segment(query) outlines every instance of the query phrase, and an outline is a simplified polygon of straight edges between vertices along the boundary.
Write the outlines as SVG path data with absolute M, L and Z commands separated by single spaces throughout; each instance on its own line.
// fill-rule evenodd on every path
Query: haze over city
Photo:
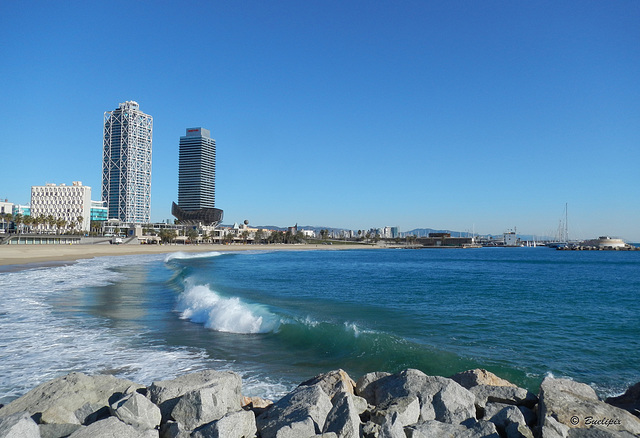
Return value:
M 216 206 L 225 211 L 225 224 L 249 219 L 252 224 L 284 226 L 298 224 L 355 229 L 396 225 L 402 231 L 425 227 L 498 234 L 514 227 L 524 234 L 553 235 L 568 203 L 570 238 L 589 238 L 606 234 L 640 242 L 639 178 L 634 166 L 640 161 L 640 3 L 631 1 L 517 4 L 512 2 L 234 2 L 112 2 L 100 4 L 35 2 L 3 2 L 0 7 L 2 17 L 0 143 L 4 163 L 0 175 L 0 198 L 28 204 L 31 186 L 78 181 L 93 188 L 92 199 L 100 199 L 104 112 L 116 109 L 119 103 L 134 99 L 154 119 L 151 221 L 171 219 L 171 202 L 177 199 L 178 143 L 186 128 L 200 126 L 210 130 L 217 143 Z

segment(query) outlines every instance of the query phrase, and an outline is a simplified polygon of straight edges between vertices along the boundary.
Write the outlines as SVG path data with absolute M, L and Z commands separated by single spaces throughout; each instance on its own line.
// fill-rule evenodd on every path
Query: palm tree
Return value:
M 82 224 L 84 220 L 84 217 L 82 216 L 77 216 L 76 221 L 77 219 L 77 223 L 80 229 L 81 232 L 81 230 Z
M 45 221 L 48 227 L 48 229 L 56 225 L 57 220 L 52 216 L 54 215 L 48 215 L 47 217 L 46 215 Z
M 24 219 L 23 215 L 19 213 L 17 213 L 14 217 L 13 221 L 16 228 L 16 230 L 19 234 L 21 226 L 23 223 Z
M 34 218 L 28 215 L 24 217 L 23 221 L 28 230 L 27 232 L 31 232 L 31 227 L 34 222 Z
M 57 229 L 57 234 L 60 234 L 60 229 L 66 227 L 67 223 L 67 221 L 61 218 L 58 219 L 53 221 Z

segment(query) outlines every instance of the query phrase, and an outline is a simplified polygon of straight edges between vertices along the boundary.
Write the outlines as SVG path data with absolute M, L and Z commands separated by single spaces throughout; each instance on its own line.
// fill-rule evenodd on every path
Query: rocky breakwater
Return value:
M 396 374 L 370 373 L 355 382 L 342 370 L 333 371 L 304 382 L 276 403 L 242 396 L 240 377 L 234 373 L 208 370 L 184 375 L 172 380 L 155 382 L 148 387 L 111 376 L 89 376 L 76 372 L 43 384 L 0 409 L 0 438 L 116 438 L 204 438 L 208 437 L 229 438 L 354 438 L 529 437 L 557 438 L 592 437 L 640 437 L 640 420 L 627 410 L 599 400 L 590 386 L 568 380 L 548 378 L 543 381 L 538 396 L 484 370 L 467 371 L 448 378 L 427 375 L 417 370 L 409 369 Z M 638 390 L 633 388 L 624 396 L 611 401 L 634 412 L 638 405 Z

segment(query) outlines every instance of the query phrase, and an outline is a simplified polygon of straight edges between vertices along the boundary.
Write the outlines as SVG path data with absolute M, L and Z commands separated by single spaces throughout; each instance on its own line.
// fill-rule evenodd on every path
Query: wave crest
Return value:
M 172 260 L 183 260 L 203 258 L 207 258 L 216 257 L 222 255 L 223 253 L 216 251 L 205 252 L 195 253 L 179 251 L 177 252 L 167 254 L 164 261 L 166 263 Z
M 278 318 L 260 305 L 243 303 L 238 297 L 222 297 L 207 285 L 195 285 L 187 280 L 185 284 L 185 291 L 178 297 L 177 310 L 181 313 L 181 318 L 191 320 L 192 322 L 204 324 L 205 327 L 224 332 L 245 334 L 266 333 L 276 330 L 279 325 Z

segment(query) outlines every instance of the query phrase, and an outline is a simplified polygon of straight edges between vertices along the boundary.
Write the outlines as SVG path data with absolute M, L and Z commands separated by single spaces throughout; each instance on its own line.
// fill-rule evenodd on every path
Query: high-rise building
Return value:
M 109 219 L 118 219 L 127 223 L 150 223 L 151 185 L 151 168 L 152 146 L 153 118 L 139 110 L 139 104 L 134 101 L 128 101 L 120 104 L 118 108 L 104 113 L 104 137 L 102 183 L 102 201 L 106 202 Z
M 180 137 L 179 150 L 178 204 L 184 211 L 192 211 L 204 208 L 215 208 L 215 177 L 216 147 L 215 140 L 210 137 L 210 131 L 203 128 L 190 128 L 186 130 L 186 136 Z
M 216 147 L 215 140 L 211 138 L 209 129 L 200 128 L 187 128 L 185 136 L 180 137 L 179 152 L 178 204 L 173 204 L 171 213 L 183 223 L 202 223 L 208 225 L 218 224 L 222 219 L 222 210 L 215 209 L 215 179 Z

